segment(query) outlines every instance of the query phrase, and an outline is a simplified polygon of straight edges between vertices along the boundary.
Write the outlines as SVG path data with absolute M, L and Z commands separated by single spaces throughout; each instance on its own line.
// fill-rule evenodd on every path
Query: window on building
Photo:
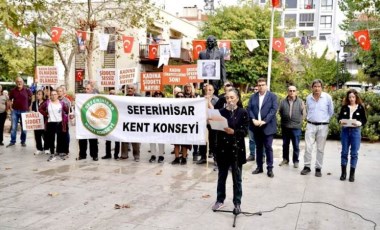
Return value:
M 321 16 L 320 24 L 320 28 L 332 28 L 332 16 L 330 15 L 323 15 L 325 16 Z
M 299 23 L 299 27 L 313 27 L 314 25 L 314 14 L 312 13 L 308 14 L 300 14 Z
M 285 38 L 292 38 L 296 37 L 296 32 L 288 31 L 290 32 L 285 32 L 284 35 Z
M 332 10 L 333 8 L 333 0 L 321 0 L 321 10 Z
M 104 27 L 106 28 L 104 30 L 105 34 L 110 34 L 109 39 L 108 45 L 107 47 L 107 51 L 105 51 L 109 54 L 115 53 L 115 27 Z
M 285 8 L 297 8 L 297 0 L 285 0 Z
M 296 25 L 297 14 L 285 14 L 284 22 L 284 26 L 291 29 L 295 28 L 297 24 Z
M 319 40 L 323 40 L 323 41 L 328 39 L 326 37 L 332 34 L 328 33 L 320 33 L 319 38 Z
M 260 0 L 260 3 L 266 3 L 266 0 Z
M 314 0 L 303 0 L 303 8 L 306 9 L 313 9 L 315 8 L 314 4 Z

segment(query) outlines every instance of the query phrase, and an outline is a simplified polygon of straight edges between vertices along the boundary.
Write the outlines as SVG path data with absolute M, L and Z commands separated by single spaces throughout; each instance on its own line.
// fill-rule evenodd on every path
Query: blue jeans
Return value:
M 292 156 L 293 163 L 298 163 L 299 161 L 299 151 L 300 153 L 299 145 L 302 132 L 301 129 L 297 129 L 282 127 L 283 151 L 283 160 L 287 160 L 289 163 L 289 151 L 290 141 L 292 142 L 293 150 L 293 158 Z
M 350 164 L 352 168 L 356 168 L 357 163 L 358 159 L 358 151 L 360 147 L 361 139 L 361 128 L 357 127 L 342 127 L 341 136 L 342 151 L 341 154 L 341 164 L 342 166 L 346 166 L 348 162 L 348 155 L 350 146 L 351 146 L 350 153 L 351 157 L 350 162 Z
M 249 144 L 250 156 L 251 156 L 255 157 L 256 149 L 256 144 L 254 138 L 254 132 L 249 129 L 248 131 L 249 137 Z
M 14 144 L 16 143 L 16 139 L 18 122 L 20 121 L 20 124 L 22 124 L 21 119 L 21 114 L 29 111 L 16 110 L 12 110 L 11 115 L 12 122 L 11 135 L 11 139 L 10 143 Z M 26 131 L 24 131 L 22 125 L 21 126 L 21 133 L 20 140 L 21 138 L 21 143 L 25 143 L 26 141 Z

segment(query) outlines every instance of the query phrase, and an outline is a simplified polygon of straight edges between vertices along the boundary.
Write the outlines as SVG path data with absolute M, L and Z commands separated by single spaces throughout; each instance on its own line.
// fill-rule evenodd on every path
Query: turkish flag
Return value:
M 122 37 L 124 50 L 125 53 L 131 53 L 133 47 L 134 37 L 131 37 L 123 35 Z
M 158 51 L 158 44 L 151 44 L 153 45 L 149 45 L 149 57 L 147 58 L 151 59 L 155 59 Z
M 8 28 L 17 38 L 20 34 L 20 32 L 16 29 L 15 29 L 8 27 Z
M 272 0 L 272 7 L 276 8 L 274 7 L 280 7 L 281 0 Z
M 85 71 L 84 69 L 76 69 L 75 72 L 75 81 L 78 82 L 82 81 L 84 79 Z
M 358 31 L 354 32 L 354 35 L 359 44 L 363 50 L 369 51 L 371 49 L 371 45 L 370 41 L 369 32 L 368 30 L 360 30 L 362 31 Z
M 51 38 L 54 43 L 58 43 L 63 30 L 62 28 L 58 27 L 52 27 L 51 30 Z
M 281 38 L 273 38 L 273 45 L 272 45 L 274 50 L 279 51 L 277 52 L 285 53 L 285 40 L 282 36 Z
M 193 60 L 197 60 L 199 58 L 199 54 L 201 51 L 206 49 L 206 41 L 204 40 L 193 40 Z

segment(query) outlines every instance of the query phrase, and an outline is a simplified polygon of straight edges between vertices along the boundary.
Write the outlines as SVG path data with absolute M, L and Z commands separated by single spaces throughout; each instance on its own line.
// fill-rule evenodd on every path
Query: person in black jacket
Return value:
M 350 163 L 350 172 L 349 181 L 354 183 L 355 177 L 355 171 L 358 159 L 358 151 L 360 147 L 361 139 L 361 127 L 365 125 L 367 121 L 366 114 L 363 104 L 358 92 L 354 89 L 350 89 L 347 93 L 338 117 L 338 122 L 342 125 L 341 138 L 342 149 L 341 154 L 341 169 L 342 173 L 340 178 L 343 182 L 346 178 L 346 169 L 348 162 L 348 153 L 351 148 L 350 156 L 351 154 Z
M 216 161 L 218 166 L 217 201 L 212 208 L 213 211 L 219 210 L 223 205 L 226 195 L 226 181 L 230 167 L 232 169 L 233 185 L 233 192 L 234 214 L 239 214 L 242 195 L 242 165 L 246 163 L 246 152 L 244 139 L 247 134 L 248 130 L 249 119 L 247 111 L 237 105 L 240 100 L 239 94 L 237 90 L 231 90 L 226 93 L 226 98 L 227 104 L 226 108 L 221 109 L 220 112 L 223 117 L 227 119 L 228 127 L 224 128 L 224 131 L 217 131 Z

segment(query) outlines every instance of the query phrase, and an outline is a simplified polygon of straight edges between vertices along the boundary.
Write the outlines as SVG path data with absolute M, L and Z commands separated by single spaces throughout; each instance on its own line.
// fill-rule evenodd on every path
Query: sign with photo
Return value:
M 208 80 L 206 79 L 213 80 L 220 80 L 220 60 L 198 60 L 197 63 L 197 67 L 198 79 L 199 79 Z

